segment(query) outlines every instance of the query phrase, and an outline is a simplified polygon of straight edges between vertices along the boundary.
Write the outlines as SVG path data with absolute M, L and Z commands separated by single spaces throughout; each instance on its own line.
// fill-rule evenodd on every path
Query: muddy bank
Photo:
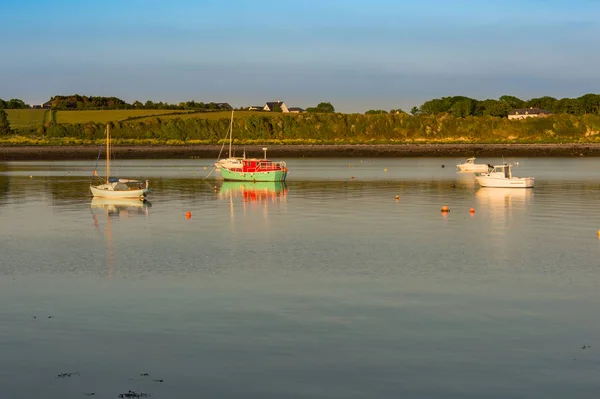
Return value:
M 278 145 L 268 146 L 268 158 L 331 157 L 388 157 L 447 156 L 466 157 L 470 156 L 485 157 L 516 157 L 581 156 L 600 156 L 600 143 L 594 144 L 417 144 L 395 145 Z M 221 145 L 192 145 L 188 146 L 112 146 L 115 157 L 121 159 L 177 159 L 202 158 L 215 159 L 221 149 Z M 87 160 L 97 158 L 99 146 L 0 146 L 0 160 Z M 244 147 L 248 157 L 263 157 L 262 146 L 245 146 L 236 148 L 236 155 L 241 155 Z

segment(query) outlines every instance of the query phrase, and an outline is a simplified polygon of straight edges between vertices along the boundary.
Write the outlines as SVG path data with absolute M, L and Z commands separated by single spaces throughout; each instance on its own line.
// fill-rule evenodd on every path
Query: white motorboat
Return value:
M 508 163 L 505 163 L 501 165 L 495 165 L 490 172 L 476 174 L 475 178 L 478 184 L 482 187 L 513 188 L 530 188 L 534 187 L 534 177 L 523 177 L 523 178 L 512 176 L 512 164 Z
M 90 184 L 90 191 L 94 197 L 113 198 L 138 198 L 143 199 L 150 191 L 148 179 L 144 182 L 139 180 L 125 179 L 110 176 L 110 164 L 111 150 L 110 129 L 110 125 L 107 123 L 106 132 L 106 176 L 105 180 L 98 177 L 98 173 L 94 169 L 93 178 L 100 180 L 100 182 Z
M 491 169 L 491 165 L 487 164 L 476 164 L 475 161 L 476 157 L 472 157 L 467 159 L 462 163 L 457 165 L 457 169 L 462 172 L 487 172 Z

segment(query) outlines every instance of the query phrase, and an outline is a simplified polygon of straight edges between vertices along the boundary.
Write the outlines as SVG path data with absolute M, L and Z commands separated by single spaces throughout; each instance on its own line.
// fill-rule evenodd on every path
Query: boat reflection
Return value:
M 284 200 L 287 194 L 287 187 L 285 182 L 246 182 L 224 181 L 219 189 L 219 198 L 224 199 L 232 199 L 241 198 L 245 202 L 263 202 L 267 201 L 274 202 Z
M 105 210 L 108 217 L 128 217 L 138 215 L 148 215 L 149 209 L 151 207 L 151 203 L 145 200 L 133 199 L 114 199 L 110 198 L 94 197 L 92 200 L 90 205 L 92 210 L 99 209 Z
M 533 191 L 530 189 L 514 188 L 492 188 L 482 187 L 476 191 L 476 198 L 480 205 L 487 206 L 491 209 L 506 208 L 524 208 L 533 195 Z
M 111 219 L 118 219 L 138 216 L 143 215 L 147 218 L 151 203 L 145 200 L 135 199 L 121 199 L 94 197 L 91 202 L 90 206 L 92 213 L 95 228 L 100 232 L 99 214 L 105 213 L 106 217 L 106 254 L 107 274 L 108 278 L 112 278 L 114 273 L 114 267 L 115 257 L 112 240 L 111 229 Z

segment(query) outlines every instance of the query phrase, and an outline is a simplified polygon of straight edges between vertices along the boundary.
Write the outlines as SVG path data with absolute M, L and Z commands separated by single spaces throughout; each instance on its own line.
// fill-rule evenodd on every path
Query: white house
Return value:
M 277 109 L 279 109 L 284 113 L 288 113 L 290 112 L 284 102 L 280 101 L 276 101 L 278 102 L 267 102 L 263 108 L 263 110 L 268 111 L 273 111 Z
M 551 114 L 549 111 L 538 108 L 529 107 L 531 108 L 517 109 L 510 111 L 508 115 L 508 119 L 524 119 L 530 117 L 545 117 Z

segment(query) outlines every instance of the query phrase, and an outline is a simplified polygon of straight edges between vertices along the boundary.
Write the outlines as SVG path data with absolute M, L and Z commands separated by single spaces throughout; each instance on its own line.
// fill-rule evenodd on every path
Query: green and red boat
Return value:
M 285 161 L 272 161 L 268 159 L 247 158 L 241 160 L 241 166 L 221 166 L 221 175 L 225 181 L 241 181 L 264 182 L 284 182 L 286 178 L 288 171 Z
M 263 148 L 264 154 L 264 159 L 252 158 L 243 158 L 239 164 L 226 164 L 221 167 L 221 175 L 225 181 L 241 181 L 264 182 L 285 182 L 288 171 L 285 161 L 271 161 L 266 157 L 267 148 Z

